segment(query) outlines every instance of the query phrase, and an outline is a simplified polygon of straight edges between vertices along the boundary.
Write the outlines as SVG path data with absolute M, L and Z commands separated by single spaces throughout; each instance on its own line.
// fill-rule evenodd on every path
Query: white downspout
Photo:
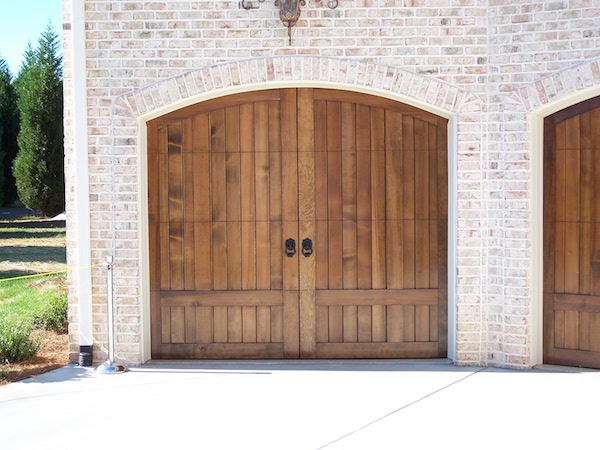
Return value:
M 88 163 L 87 99 L 85 37 L 85 1 L 79 0 L 72 0 L 71 5 L 72 48 L 73 118 L 73 137 L 75 153 L 74 159 L 75 169 L 74 209 L 76 217 L 77 254 L 77 262 L 79 267 L 91 267 L 91 249 Z M 92 306 L 91 269 L 81 269 L 76 271 L 77 277 L 79 312 L 79 344 L 81 353 L 83 348 L 91 350 L 93 343 Z

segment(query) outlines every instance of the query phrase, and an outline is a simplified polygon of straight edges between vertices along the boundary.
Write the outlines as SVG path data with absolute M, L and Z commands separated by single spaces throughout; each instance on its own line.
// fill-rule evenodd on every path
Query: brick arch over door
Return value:
M 474 94 L 451 84 L 402 69 L 349 59 L 303 56 L 284 56 L 269 58 L 235 61 L 203 68 L 160 81 L 120 96 L 115 103 L 123 109 L 124 116 L 131 114 L 135 117 L 155 117 L 216 96 L 226 95 L 219 92 L 245 91 L 275 87 L 272 83 L 325 87 L 357 91 L 364 90 L 397 99 L 448 117 L 452 115 L 467 114 L 481 110 L 481 100 Z
M 268 90 L 238 94 L 199 103 L 148 122 L 148 156 L 149 210 L 152 358 L 390 358 L 447 356 L 447 120 L 408 105 L 369 95 L 322 89 L 296 88 Z

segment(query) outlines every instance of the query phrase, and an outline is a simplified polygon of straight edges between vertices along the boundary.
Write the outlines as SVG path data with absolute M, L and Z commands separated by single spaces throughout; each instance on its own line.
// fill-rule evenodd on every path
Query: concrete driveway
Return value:
M 206 362 L 147 364 L 120 374 L 99 374 L 92 369 L 71 365 L 41 376 L 0 388 L 0 446 L 7 449 L 108 449 L 112 448 L 219 449 L 448 449 L 595 448 L 600 446 L 597 431 L 597 409 L 600 404 L 600 371 L 566 370 L 553 367 L 523 371 L 475 367 L 459 367 L 439 361 L 270 362 Z

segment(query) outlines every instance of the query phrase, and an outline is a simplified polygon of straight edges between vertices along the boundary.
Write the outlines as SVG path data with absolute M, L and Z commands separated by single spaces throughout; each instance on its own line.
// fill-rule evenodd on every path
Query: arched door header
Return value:
M 136 117 L 143 117 L 148 120 L 198 102 L 235 93 L 279 87 L 319 87 L 368 93 L 397 100 L 447 118 L 461 112 L 472 112 L 481 110 L 481 101 L 476 95 L 445 82 L 413 73 L 402 69 L 362 61 L 317 57 L 289 56 L 231 62 L 202 68 L 166 79 L 123 95 L 120 98 Z

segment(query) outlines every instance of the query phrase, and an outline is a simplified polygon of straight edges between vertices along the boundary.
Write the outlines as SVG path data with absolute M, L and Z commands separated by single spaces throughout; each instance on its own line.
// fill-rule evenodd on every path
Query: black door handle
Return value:
M 312 240 L 309 238 L 305 238 L 302 242 L 302 253 L 304 257 L 309 257 L 312 255 L 313 251 Z
M 294 256 L 296 252 L 296 243 L 294 239 L 290 238 L 285 241 L 285 247 L 284 251 L 286 255 L 286 256 L 290 258 Z

